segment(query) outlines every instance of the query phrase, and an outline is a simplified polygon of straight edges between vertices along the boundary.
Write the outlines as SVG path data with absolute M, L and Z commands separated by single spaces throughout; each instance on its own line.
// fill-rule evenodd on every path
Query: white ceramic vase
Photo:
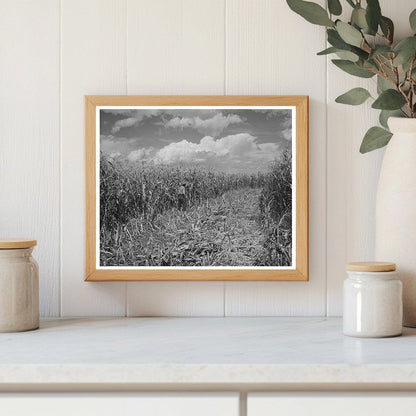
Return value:
M 403 298 L 404 326 L 416 327 L 416 119 L 391 117 L 388 122 L 389 127 L 393 135 L 386 149 L 380 175 L 377 195 L 376 212 L 376 260 L 396 262 L 399 276 L 403 283 Z

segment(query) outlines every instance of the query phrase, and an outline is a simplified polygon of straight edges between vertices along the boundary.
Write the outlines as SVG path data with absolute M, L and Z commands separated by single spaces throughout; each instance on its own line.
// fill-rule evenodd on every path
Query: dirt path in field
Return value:
M 119 251 L 123 256 L 121 260 L 117 260 L 119 264 L 154 266 L 253 266 L 262 253 L 262 235 L 258 225 L 260 189 L 247 188 L 230 191 L 219 197 L 210 199 L 198 205 L 191 207 L 184 211 L 173 209 L 159 215 L 151 225 L 145 223 L 139 218 L 130 222 L 122 237 L 123 246 Z
M 230 191 L 219 197 L 208 200 L 200 205 L 189 208 L 186 212 L 179 214 L 183 217 L 181 223 L 187 227 L 178 226 L 179 230 L 184 229 L 182 233 L 176 234 L 174 245 L 178 247 L 178 240 L 183 251 L 181 255 L 185 265 L 196 260 L 196 265 L 209 266 L 252 266 L 262 249 L 261 242 L 262 235 L 257 222 L 258 217 L 260 189 L 245 188 Z
M 223 217 L 224 233 L 227 238 L 223 245 L 223 249 L 228 251 L 233 264 L 243 266 L 249 266 L 253 264 L 258 253 L 261 249 L 261 233 L 257 222 L 259 213 L 258 206 L 261 189 L 242 189 L 228 192 L 220 198 L 220 206 L 222 206 L 225 212 Z

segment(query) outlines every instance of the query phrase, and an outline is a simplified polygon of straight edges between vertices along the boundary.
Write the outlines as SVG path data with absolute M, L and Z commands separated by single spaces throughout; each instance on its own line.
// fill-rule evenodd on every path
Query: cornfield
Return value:
M 101 154 L 100 168 L 100 265 L 105 266 L 118 266 L 125 265 L 144 266 L 269 265 L 289 265 L 291 261 L 291 158 L 286 154 L 281 162 L 275 162 L 268 173 L 238 174 L 212 172 L 194 167 L 175 165 L 157 164 L 150 162 L 133 165 L 122 161 L 108 159 Z M 186 186 L 186 210 L 179 210 L 180 203 L 177 190 L 180 185 Z M 252 237 L 247 227 L 256 228 Z M 249 204 L 245 211 L 241 211 L 245 204 Z
M 292 262 L 292 158 L 290 154 L 286 152 L 280 161 L 273 162 L 270 168 L 269 173 L 265 178 L 259 202 L 260 212 L 260 224 L 265 237 L 263 243 L 265 255 L 261 260 L 262 265 L 271 266 L 278 264 L 282 266 L 290 266 Z

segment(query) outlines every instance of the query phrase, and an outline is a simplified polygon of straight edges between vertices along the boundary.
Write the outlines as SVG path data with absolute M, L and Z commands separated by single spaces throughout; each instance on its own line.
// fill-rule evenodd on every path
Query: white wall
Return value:
M 337 315 L 341 313 L 341 288 L 346 260 L 372 259 L 373 254 L 374 224 L 374 199 L 382 151 L 363 156 L 358 153 L 361 137 L 375 119 L 375 114 L 366 107 L 352 108 L 334 104 L 334 97 L 354 86 L 373 82 L 352 79 L 314 53 L 326 47 L 324 29 L 310 25 L 289 10 L 284 0 L 0 0 L 1 20 L 0 118 L 2 129 L 0 140 L 0 236 L 37 237 L 39 244 L 34 253 L 40 264 L 41 313 L 45 316 L 123 315 Z M 301 282 L 173 282 L 96 283 L 83 281 L 84 249 L 83 95 L 88 94 L 209 94 L 227 95 L 304 94 L 310 97 L 310 282 Z M 395 21 L 397 34 L 408 32 L 407 16 L 414 6 L 412 0 L 381 1 L 383 11 Z

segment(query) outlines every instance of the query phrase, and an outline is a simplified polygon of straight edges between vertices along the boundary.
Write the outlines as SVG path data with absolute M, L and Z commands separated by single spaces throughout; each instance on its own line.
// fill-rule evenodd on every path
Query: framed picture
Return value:
M 85 96 L 86 183 L 86 281 L 147 280 L 254 280 L 308 281 L 308 96 Z

